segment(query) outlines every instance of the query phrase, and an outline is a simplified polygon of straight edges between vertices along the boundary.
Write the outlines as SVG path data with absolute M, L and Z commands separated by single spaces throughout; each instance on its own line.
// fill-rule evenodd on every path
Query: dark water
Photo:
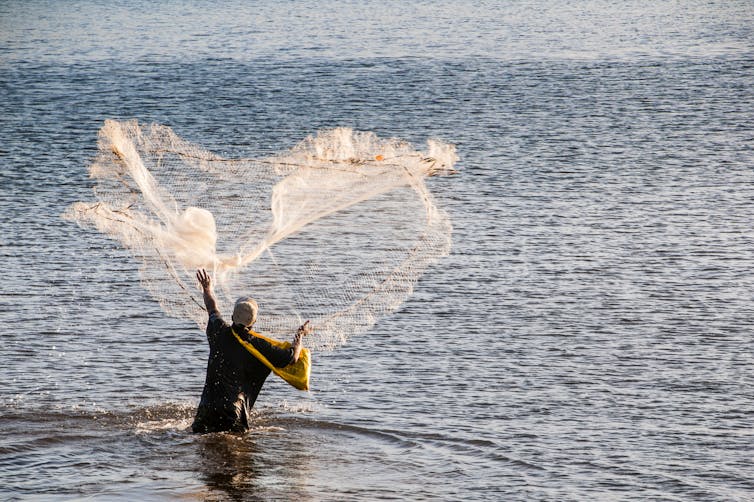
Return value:
M 2 261 L 0 372 L 0 498 L 186 499 L 637 500 L 751 500 L 754 496 L 754 223 L 754 6 L 749 2 L 598 2 L 327 2 L 200 3 L 38 2 L 0 3 L 0 253 Z M 300 393 L 271 378 L 258 401 L 256 426 L 248 435 L 191 435 L 188 430 L 202 386 L 208 347 L 192 323 L 167 318 L 139 285 L 134 262 L 115 243 L 59 218 L 70 202 L 91 199 L 87 168 L 96 150 L 96 133 L 106 117 L 169 124 L 181 136 L 225 155 L 262 155 L 288 148 L 319 128 L 345 125 L 419 143 L 436 136 L 459 146 L 461 176 L 433 180 L 430 187 L 454 220 L 454 252 L 423 276 L 413 297 L 397 312 L 335 352 L 316 353 L 312 392 Z

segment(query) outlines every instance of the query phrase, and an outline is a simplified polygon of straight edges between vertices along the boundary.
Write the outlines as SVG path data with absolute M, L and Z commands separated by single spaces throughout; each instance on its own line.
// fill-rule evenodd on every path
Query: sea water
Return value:
M 10 1 L 0 4 L 0 250 L 2 258 L 0 373 L 0 498 L 416 500 L 750 500 L 754 495 L 754 320 L 754 8 L 749 1 L 585 2 L 336 2 L 83 2 Z M 311 393 L 301 393 L 270 377 L 256 405 L 254 428 L 247 434 L 192 435 L 189 428 L 201 392 L 208 350 L 204 334 L 191 323 L 166 317 L 139 284 L 135 261 L 114 242 L 59 218 L 69 203 L 92 198 L 87 168 L 96 153 L 96 133 L 106 118 L 162 122 L 187 139 L 226 156 L 262 156 L 285 150 L 320 128 L 342 126 L 422 143 L 429 136 L 457 143 L 460 175 L 430 180 L 430 188 L 454 221 L 453 252 L 425 274 L 404 307 L 334 352 L 315 352 Z

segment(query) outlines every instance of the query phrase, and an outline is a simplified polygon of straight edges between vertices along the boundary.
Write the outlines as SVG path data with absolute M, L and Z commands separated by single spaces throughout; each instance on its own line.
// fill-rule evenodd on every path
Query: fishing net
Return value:
M 316 348 L 334 348 L 351 336 L 367 331 L 378 319 L 399 307 L 428 266 L 450 252 L 451 225 L 447 214 L 437 206 L 424 181 L 427 176 L 450 173 L 457 158 L 454 146 L 429 139 L 427 152 L 419 152 L 406 142 L 342 128 L 321 131 L 281 155 L 262 159 L 226 159 L 181 139 L 169 127 L 107 120 L 99 133 L 99 154 L 90 168 L 96 201 L 74 203 L 63 216 L 85 226 L 91 226 L 121 242 L 140 264 L 140 281 L 169 315 L 195 321 L 202 329 L 206 324 L 206 312 L 195 275 L 197 267 L 210 270 L 220 310 L 228 320 L 236 297 L 252 295 L 260 306 L 255 330 L 287 339 L 304 319 L 310 319 L 315 332 L 306 342 Z

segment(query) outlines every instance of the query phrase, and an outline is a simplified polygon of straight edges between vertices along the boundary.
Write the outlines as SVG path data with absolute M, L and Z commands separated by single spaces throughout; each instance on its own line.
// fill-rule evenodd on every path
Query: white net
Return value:
M 411 292 L 415 283 L 428 266 L 450 251 L 451 224 L 446 213 L 437 207 L 424 181 L 427 176 L 450 173 L 457 158 L 454 146 L 430 139 L 427 152 L 418 152 L 409 144 L 396 139 L 382 140 L 375 135 L 342 128 L 321 131 L 280 156 L 263 159 L 225 159 L 181 139 L 169 127 L 107 120 L 99 133 L 99 154 L 90 170 L 97 202 L 70 205 L 64 216 L 83 225 L 90 225 L 120 241 L 140 263 L 141 282 L 169 315 L 192 320 L 204 328 L 207 316 L 195 275 L 197 267 L 210 270 L 220 310 L 228 320 L 236 297 L 252 295 L 261 307 L 255 330 L 287 339 L 304 319 L 310 319 L 315 332 L 306 342 L 315 348 L 334 348 L 351 336 L 369 330 L 380 317 L 396 310 Z

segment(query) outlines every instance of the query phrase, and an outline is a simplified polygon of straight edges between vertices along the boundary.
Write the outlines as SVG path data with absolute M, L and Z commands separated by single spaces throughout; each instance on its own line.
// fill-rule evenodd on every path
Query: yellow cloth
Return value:
M 311 365 L 311 355 L 309 349 L 302 348 L 299 358 L 296 362 L 282 368 L 278 368 L 273 365 L 251 344 L 243 340 L 232 328 L 232 332 L 241 345 L 272 371 L 291 385 L 301 390 L 309 390 L 309 384 Z M 287 349 L 291 347 L 290 342 L 283 342 L 266 337 L 253 331 L 249 331 L 251 335 L 260 338 L 281 349 Z

